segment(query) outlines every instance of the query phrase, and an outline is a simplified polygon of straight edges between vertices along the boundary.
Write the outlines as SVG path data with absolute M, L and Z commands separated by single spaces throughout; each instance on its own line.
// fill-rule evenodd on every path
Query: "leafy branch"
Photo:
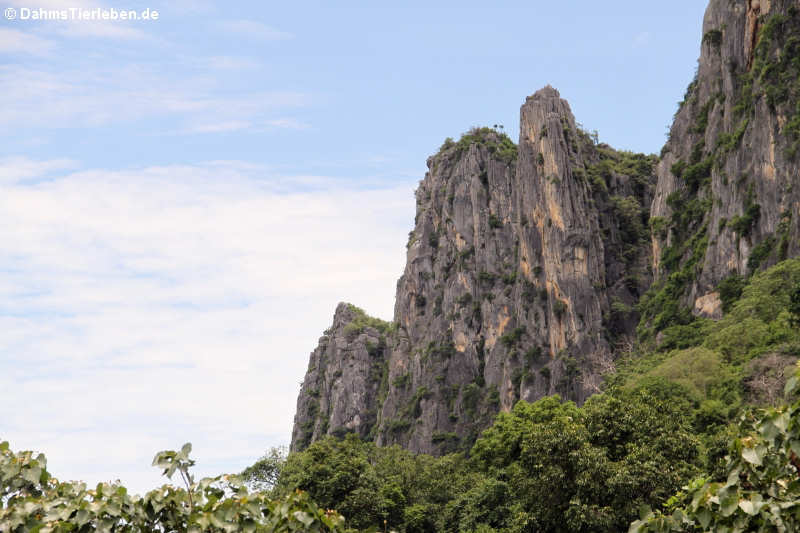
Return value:
M 90 531 L 107 532 L 142 533 L 155 531 L 196 533 L 205 532 L 219 533 L 237 531 L 267 533 L 284 533 L 302 531 L 318 533 L 344 532 L 344 518 L 334 511 L 320 509 L 303 491 L 295 491 L 280 499 L 272 499 L 262 492 L 250 492 L 238 476 L 224 475 L 195 481 L 188 469 L 196 463 L 188 457 L 192 446 L 188 443 L 179 451 L 163 451 L 156 454 L 152 464 L 163 469 L 163 474 L 170 478 L 179 471 L 186 489 L 165 485 L 142 496 L 130 495 L 125 487 L 118 483 L 100 483 L 93 489 L 87 489 L 86 483 L 73 481 L 65 482 L 55 480 L 47 470 L 46 456 L 28 451 L 13 452 L 7 442 L 0 442 L 0 533 Z

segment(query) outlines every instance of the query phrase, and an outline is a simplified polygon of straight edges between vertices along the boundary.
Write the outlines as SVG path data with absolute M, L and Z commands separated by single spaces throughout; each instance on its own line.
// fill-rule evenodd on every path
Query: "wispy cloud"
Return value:
M 147 32 L 139 28 L 131 26 L 133 23 L 110 22 L 104 21 L 68 21 L 59 25 L 55 29 L 56 33 L 69 38 L 88 38 L 107 39 L 130 40 L 143 40 L 151 38 Z
M 308 129 L 310 127 L 307 123 L 299 121 L 295 119 L 291 118 L 280 118 L 267 121 L 266 125 L 270 127 L 300 130 Z
M 649 46 L 651 39 L 651 34 L 648 32 L 640 32 L 634 37 L 633 42 L 633 48 L 643 48 Z
M 238 131 L 252 128 L 252 122 L 241 120 L 232 120 L 223 122 L 200 124 L 190 127 L 175 133 L 186 134 L 220 133 Z
M 255 69 L 260 67 L 260 63 L 252 59 L 242 57 L 224 56 L 211 56 L 200 61 L 202 67 L 218 70 L 248 70 Z
M 153 452 L 193 440 L 203 473 L 240 469 L 270 445 L 288 440 L 298 385 L 285 377 L 302 378 L 310 349 L 329 322 L 336 302 L 347 298 L 386 318 L 390 317 L 394 286 L 403 264 L 403 242 L 413 215 L 412 184 L 368 190 L 322 176 L 281 176 L 260 165 L 230 161 L 124 170 L 89 169 L 70 172 L 71 160 L 37 161 L 19 157 L 0 161 L 0 271 L 0 356 L 4 370 L 0 382 L 7 404 L 0 416 L 0 427 L 14 446 L 45 450 L 60 477 L 82 477 L 91 482 L 119 477 L 140 491 L 157 482 L 157 472 L 146 471 Z
M 26 157 L 17 156 L 13 157 L 0 158 L 0 184 L 18 184 L 32 178 L 45 178 L 51 175 L 51 172 L 74 168 L 77 166 L 77 162 L 67 159 L 57 159 L 41 161 L 32 160 Z
M 107 66 L 92 70 L 70 69 L 58 72 L 12 64 L 0 66 L 0 94 L 4 94 L 4 104 L 0 110 L 0 125 L 7 127 L 17 126 L 50 128 L 95 126 L 144 119 L 155 116 L 193 123 L 241 123 L 245 121 L 263 122 L 270 119 L 264 116 L 276 110 L 304 106 L 310 102 L 309 95 L 287 91 L 253 92 L 222 97 L 217 90 L 218 80 L 205 78 L 173 77 L 164 71 L 145 65 L 130 64 L 123 67 Z
M 240 36 L 244 36 L 254 40 L 267 41 L 287 40 L 294 37 L 291 33 L 279 30 L 256 21 L 255 20 L 229 20 L 220 22 L 219 26 L 225 31 Z
M 193 125 L 187 127 L 176 131 L 163 133 L 165 135 L 184 135 L 205 134 L 226 133 L 246 131 L 257 133 L 273 130 L 304 130 L 309 128 L 310 126 L 304 122 L 291 118 L 280 118 L 257 122 L 245 120 L 230 120 L 218 122 L 206 122 Z
M 5 54 L 28 54 L 36 56 L 44 56 L 51 52 L 55 47 L 55 43 L 51 41 L 37 36 L 31 33 L 8 28 L 0 28 L 0 53 Z

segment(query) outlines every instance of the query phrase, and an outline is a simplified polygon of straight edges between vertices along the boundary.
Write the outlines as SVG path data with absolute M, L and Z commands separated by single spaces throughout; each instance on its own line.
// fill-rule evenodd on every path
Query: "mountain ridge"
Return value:
M 735 2 L 712 0 L 706 11 L 698 73 L 677 113 L 661 157 L 617 151 L 578 128 L 568 103 L 550 85 L 529 96 L 521 107 L 519 144 L 491 128 L 473 129 L 456 142 L 448 139 L 427 162 L 429 169 L 416 192 L 417 212 L 409 239 L 406 269 L 398 282 L 393 323 L 379 321 L 348 304 L 338 305 L 333 324 L 312 354 L 299 396 L 291 449 L 297 451 L 325 435 L 354 432 L 380 445 L 399 444 L 413 451 L 438 454 L 468 447 L 499 411 L 507 411 L 519 400 L 532 401 L 554 393 L 579 404 L 602 387 L 603 376 L 614 370 L 614 362 L 632 342 L 657 348 L 673 328 L 689 328 L 697 316 L 719 318 L 724 311 L 719 285 L 799 254 L 800 189 L 792 186 L 798 172 L 794 106 L 800 87 L 794 80 L 775 74 L 776 64 L 800 69 L 785 56 L 795 54 L 800 27 L 797 4 L 786 0 Z

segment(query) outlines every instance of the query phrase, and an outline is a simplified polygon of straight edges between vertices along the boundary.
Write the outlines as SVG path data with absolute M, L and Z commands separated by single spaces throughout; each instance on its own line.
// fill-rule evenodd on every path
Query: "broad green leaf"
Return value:
M 759 494 L 754 494 L 751 499 L 744 499 L 739 502 L 739 507 L 747 514 L 753 516 L 757 515 L 764 506 L 765 505 L 761 498 Z
M 652 510 L 649 505 L 643 504 L 639 507 L 638 515 L 639 513 L 639 518 L 642 520 L 646 520 L 651 517 L 653 516 L 653 514 Z
M 314 521 L 314 517 L 310 514 L 304 511 L 295 511 L 293 514 L 294 518 L 301 522 L 308 528 Z
M 787 396 L 793 393 L 797 387 L 798 379 L 797 374 L 788 379 L 786 384 L 784 388 L 784 392 Z
M 702 528 L 706 529 L 711 521 L 712 515 L 710 511 L 706 508 L 702 508 L 697 511 L 695 515 Z
M 761 466 L 762 464 L 762 458 L 758 453 L 756 448 L 744 447 L 741 454 L 743 459 L 749 463 L 754 465 Z
M 192 448 L 192 445 L 189 441 L 182 446 L 180 454 L 184 459 L 188 457 L 191 452 Z
M 739 503 L 739 499 L 738 494 L 732 493 L 720 499 L 720 511 L 723 517 L 728 517 L 735 513 L 738 507 Z
M 790 420 L 790 414 L 787 412 L 783 412 L 773 420 L 773 424 L 783 433 L 785 433 L 788 427 Z

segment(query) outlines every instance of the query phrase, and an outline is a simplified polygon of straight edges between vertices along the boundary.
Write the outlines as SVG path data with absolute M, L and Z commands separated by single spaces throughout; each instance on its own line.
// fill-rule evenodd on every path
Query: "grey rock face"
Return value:
M 300 398 L 292 446 L 295 450 L 326 433 L 356 429 L 381 444 L 398 443 L 417 452 L 441 453 L 470 444 L 500 410 L 508 410 L 519 399 L 533 400 L 556 393 L 580 403 L 598 389 L 601 374 L 613 368 L 609 338 L 630 332 L 637 320 L 633 311 L 612 312 L 612 302 L 626 309 L 649 283 L 647 271 L 648 244 L 641 234 L 627 235 L 631 226 L 645 227 L 653 182 L 652 159 L 636 159 L 644 168 L 635 177 L 619 172 L 622 156 L 604 145 L 596 146 L 589 135 L 577 128 L 568 104 L 549 86 L 528 98 L 522 107 L 519 147 L 500 133 L 486 128 L 468 133 L 459 143 L 448 142 L 428 162 L 429 171 L 416 192 L 417 210 L 415 227 L 409 239 L 406 270 L 398 283 L 395 310 L 395 330 L 385 336 L 386 347 L 380 355 L 387 375 L 370 383 L 366 377 L 377 362 L 366 355 L 367 338 L 333 342 L 326 336 L 313 354 Z M 355 373 L 343 379 L 344 390 L 331 389 L 330 372 Z M 344 371 L 336 360 L 346 352 L 361 356 L 347 355 L 351 369 Z M 340 305 L 332 332 L 344 328 Z M 363 421 L 355 426 L 351 427 L 357 414 Z M 319 400 L 308 392 L 319 391 Z M 374 408 L 378 418 L 372 427 Z
M 658 183 L 651 212 L 653 218 L 664 221 L 662 231 L 655 231 L 653 237 L 654 264 L 657 280 L 684 268 L 688 278 L 682 303 L 693 307 L 697 299 L 709 294 L 720 281 L 731 274 L 745 275 L 800 252 L 798 240 L 800 155 L 798 149 L 799 123 L 792 134 L 792 120 L 798 121 L 797 99 L 799 70 L 789 62 L 800 54 L 800 47 L 789 38 L 800 37 L 800 4 L 795 0 L 750 0 L 744 1 L 712 0 L 706 11 L 703 28 L 704 36 L 697 74 L 676 117 L 657 169 Z M 681 249 L 680 241 L 687 242 L 694 237 L 695 250 Z
M 385 366 L 384 356 L 385 346 L 384 324 L 374 321 L 370 323 L 364 319 L 363 311 L 345 303 L 340 303 L 337 307 L 332 325 L 321 338 L 317 349 L 312 352 L 297 404 L 297 411 L 292 437 L 291 450 L 295 451 L 326 435 L 356 432 L 366 439 L 369 435 L 377 419 L 377 396 Z

